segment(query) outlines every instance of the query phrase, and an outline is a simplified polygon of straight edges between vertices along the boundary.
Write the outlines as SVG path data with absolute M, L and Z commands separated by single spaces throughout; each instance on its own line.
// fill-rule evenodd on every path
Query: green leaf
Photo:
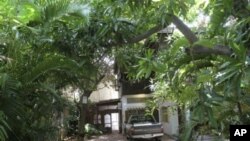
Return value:
M 48 56 L 45 60 L 36 65 L 33 69 L 33 70 L 28 71 L 27 73 L 23 75 L 22 80 L 25 82 L 31 82 L 36 79 L 43 74 L 45 74 L 49 71 L 54 70 L 60 71 L 60 68 L 62 72 L 63 71 L 66 69 L 69 71 L 75 71 L 80 70 L 80 66 L 74 60 L 64 57 L 66 56 L 56 55 L 51 55 L 53 56 Z
M 223 63 L 221 66 L 220 65 L 218 69 L 220 70 L 225 69 L 231 64 L 228 60 L 227 62 Z
M 198 124 L 196 122 L 192 122 L 189 124 L 186 123 L 185 125 L 184 134 L 181 135 L 181 140 L 184 141 L 190 141 L 190 139 L 192 135 L 192 134 L 194 127 Z
M 179 47 L 184 47 L 186 47 L 190 45 L 188 40 L 186 38 L 182 37 L 182 38 L 177 39 L 173 44 L 174 47 L 178 47 L 178 48 L 175 49 L 179 49 Z M 176 52 L 175 50 L 174 52 Z
M 211 43 L 213 42 L 207 39 L 200 39 L 199 41 L 195 42 L 193 46 L 198 45 L 200 45 L 206 47 L 212 48 L 214 45 L 215 44 Z
M 218 126 L 218 125 L 215 119 L 213 112 L 211 108 L 206 108 L 206 109 L 208 116 L 209 121 L 211 126 L 215 128 L 219 127 Z
M 228 70 L 228 72 L 227 72 L 221 76 L 218 77 L 218 82 L 217 80 L 216 85 L 218 85 L 227 80 L 232 78 L 233 76 L 237 74 L 237 71 L 232 70 Z
M 10 128 L 7 122 L 5 114 L 1 111 L 0 112 L 0 137 L 1 141 L 3 140 L 4 141 L 8 138 L 7 130 L 10 130 Z
M 20 3 L 22 4 L 18 6 L 19 8 L 19 12 L 17 16 L 18 20 L 25 24 L 26 24 L 31 21 L 35 21 L 38 20 L 40 21 L 41 17 L 40 15 L 40 11 L 39 11 L 37 6 L 31 3 L 26 2 L 24 3 Z
M 44 17 L 46 21 L 52 21 L 57 19 L 65 15 L 66 14 L 68 14 L 70 9 L 69 8 L 70 3 L 69 0 L 55 0 L 53 1 L 46 1 L 46 2 L 45 6 L 43 10 L 44 13 Z
M 211 80 L 213 77 L 209 74 L 200 74 L 197 79 L 198 84 L 199 83 L 203 83 L 211 81 Z

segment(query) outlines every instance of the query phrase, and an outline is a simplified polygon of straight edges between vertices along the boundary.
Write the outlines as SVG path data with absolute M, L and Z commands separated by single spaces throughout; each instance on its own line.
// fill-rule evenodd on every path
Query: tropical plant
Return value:
M 0 1 L 0 7 L 2 10 L 0 15 L 1 35 L 1 72 L 3 80 L 1 84 L 1 109 L 8 120 L 7 123 L 14 123 L 10 127 L 8 134 L 12 136 L 10 140 L 56 140 L 57 136 L 53 134 L 59 131 L 56 117 L 60 117 L 60 113 L 68 103 L 62 96 L 61 89 L 70 86 L 81 90 L 81 97 L 90 95 L 109 67 L 105 61 L 110 51 L 102 46 L 106 41 L 98 41 L 102 36 L 94 33 L 101 30 L 96 28 L 99 24 L 95 20 L 89 21 L 91 6 L 84 1 L 77 1 L 63 0 L 49 1 L 45 0 L 33 1 L 26 0 L 22 1 L 12 0 L 14 1 Z M 85 108 L 80 99 L 77 103 L 80 113 Z M 9 126 L 3 126 L 3 134 L 7 130 Z M 84 126 L 84 119 L 80 118 L 83 124 L 78 124 Z M 21 121 L 26 121 L 21 124 L 14 124 Z M 1 123 L 5 123 L 4 118 L 1 118 Z M 7 92 L 5 87 L 10 88 Z M 15 110 L 6 109 L 11 107 Z M 86 113 L 82 113 L 79 115 L 86 115 Z M 1 138 L 6 138 L 5 134 Z M 12 83 L 9 83 L 9 77 Z M 93 34 L 89 34 L 92 30 Z
M 101 135 L 102 133 L 102 131 L 98 130 L 95 126 L 88 123 L 86 124 L 85 125 L 85 132 L 88 138 L 89 137 L 93 135 Z
M 127 0 L 112 1 L 108 0 L 56 0 L 52 1 L 46 0 L 1 0 L 0 5 L 0 65 L 1 85 L 0 96 L 1 110 L 0 127 L 0 139 L 5 140 L 56 140 L 56 136 L 49 134 L 58 131 L 53 121 L 56 116 L 67 102 L 62 96 L 61 89 L 70 86 L 80 90 L 81 98 L 77 103 L 80 111 L 86 107 L 81 103 L 83 96 L 88 96 L 96 87 L 98 83 L 108 71 L 114 52 L 119 67 L 128 74 L 130 78 L 140 79 L 144 77 L 155 76 L 152 81 L 155 87 L 155 93 L 156 99 L 170 99 L 182 106 L 183 110 L 190 109 L 192 117 L 188 125 L 186 140 L 193 136 L 191 131 L 198 131 L 203 126 L 219 133 L 225 133 L 227 125 L 233 123 L 248 123 L 249 103 L 248 99 L 249 83 L 249 57 L 248 49 L 249 43 L 249 0 L 237 0 L 189 0 L 185 1 L 179 0 L 143 0 L 139 1 Z M 159 42 L 156 33 L 172 23 L 180 31 L 166 42 Z M 197 17 L 203 15 L 209 16 L 211 20 L 207 24 L 203 22 L 192 29 L 183 23 L 197 21 Z M 218 112 L 223 107 L 225 114 Z M 83 129 L 79 134 L 84 134 L 84 128 L 78 128 Z M 84 121 L 82 121 L 79 125 L 84 126 Z M 83 118 L 85 113 L 80 113 Z M 240 114 L 234 117 L 234 113 Z
M 161 48 L 155 54 L 146 52 L 135 60 L 134 57 L 126 57 L 133 60 L 122 60 L 128 63 L 122 63 L 130 74 L 133 78 L 140 79 L 144 77 L 148 77 L 154 75 L 154 80 L 152 80 L 155 90 L 155 95 L 156 101 L 172 100 L 179 104 L 185 110 L 189 109 L 191 112 L 191 118 L 186 121 L 185 133 L 181 140 L 191 140 L 195 132 L 199 134 L 214 134 L 228 137 L 228 131 L 229 124 L 248 124 L 249 107 L 246 100 L 249 96 L 245 86 L 249 85 L 247 76 L 249 67 L 249 55 L 248 51 L 249 41 L 249 14 L 249 1 L 241 1 L 241 5 L 235 1 L 220 1 L 186 1 L 182 6 L 191 7 L 189 11 L 183 7 L 182 14 L 175 11 L 175 7 L 181 7 L 181 4 L 177 5 L 172 1 L 172 11 L 167 11 L 171 18 L 167 17 L 168 23 L 172 22 L 176 27 L 184 36 L 184 37 L 178 33 L 174 34 L 170 46 L 166 43 L 165 48 Z M 203 23 L 192 29 L 187 26 L 183 22 L 178 16 L 183 16 L 185 21 L 194 21 L 199 13 L 206 15 L 211 19 L 209 23 Z M 162 1 L 157 1 L 165 6 Z M 141 41 L 141 47 L 145 47 Z M 154 29 L 153 27 L 147 34 Z M 131 55 L 128 52 L 126 56 Z M 221 108 L 224 111 L 221 113 Z M 192 8 L 197 10 L 196 12 Z

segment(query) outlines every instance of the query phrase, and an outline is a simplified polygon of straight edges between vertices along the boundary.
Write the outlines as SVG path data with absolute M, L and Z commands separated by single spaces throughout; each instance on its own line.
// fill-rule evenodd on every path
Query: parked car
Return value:
M 127 138 L 127 140 L 142 139 L 148 139 L 152 140 L 153 139 L 158 140 L 160 141 L 163 135 L 163 127 L 161 123 L 157 123 L 154 117 L 153 116 L 137 115 L 131 115 L 128 120 L 129 121 L 125 122 L 125 127 L 124 132 L 125 130 L 125 135 Z

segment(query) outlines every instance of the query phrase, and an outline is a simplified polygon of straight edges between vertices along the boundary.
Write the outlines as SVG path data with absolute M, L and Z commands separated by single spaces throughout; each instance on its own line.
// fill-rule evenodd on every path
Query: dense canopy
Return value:
M 90 0 L 0 0 L 0 7 L 0 136 L 0 141 L 14 141 L 18 140 L 33 141 L 52 141 L 59 140 L 61 128 L 58 119 L 65 106 L 77 106 L 80 111 L 85 108 L 79 101 L 75 104 L 64 97 L 62 90 L 70 86 L 81 91 L 81 96 L 88 96 L 95 88 L 105 75 L 109 75 L 114 60 L 118 67 L 122 69 L 132 81 L 150 77 L 152 81 L 152 89 L 154 89 L 154 98 L 151 103 L 156 103 L 171 100 L 177 103 L 182 115 L 186 110 L 191 112 L 190 120 L 183 118 L 180 127 L 180 133 L 182 140 L 189 140 L 196 134 L 211 134 L 228 138 L 229 124 L 249 124 L 250 108 L 250 50 L 250 0 Z M 174 29 L 174 33 L 159 33 L 166 28 Z M 84 130 L 79 130 L 79 135 L 84 135 Z M 82 122 L 81 126 L 86 123 Z

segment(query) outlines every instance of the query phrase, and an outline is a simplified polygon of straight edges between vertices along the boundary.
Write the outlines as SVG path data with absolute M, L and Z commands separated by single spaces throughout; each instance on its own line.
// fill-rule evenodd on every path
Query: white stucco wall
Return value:
M 132 108 L 145 108 L 146 105 L 145 102 L 139 103 L 127 103 L 127 99 L 130 98 L 141 98 L 152 97 L 152 94 L 137 94 L 135 95 L 126 95 L 122 96 L 121 100 L 122 104 L 122 110 L 125 112 L 127 109 Z
M 122 111 L 122 126 L 124 126 L 124 123 L 127 119 L 124 118 L 126 117 L 125 112 L 126 110 L 132 108 L 132 109 L 135 108 L 145 108 L 146 106 L 145 102 L 141 103 L 127 103 L 127 99 L 130 98 L 141 98 L 152 97 L 152 94 L 137 94 L 135 95 L 124 95 L 121 97 Z M 122 127 L 122 133 L 124 133 L 124 127 Z
M 160 121 L 163 125 L 164 133 L 170 135 L 178 135 L 179 128 L 178 115 L 177 107 L 175 103 L 171 102 L 163 102 L 159 107 L 159 119 Z M 146 106 L 146 104 L 144 103 L 127 103 L 127 99 L 130 98 L 140 98 L 151 97 L 154 95 L 150 94 L 138 94 L 134 95 L 125 95 L 121 97 L 122 109 L 122 123 L 124 123 L 126 119 L 125 118 L 125 112 L 127 109 L 134 108 L 145 108 Z M 167 121 L 163 121 L 162 117 L 164 116 L 162 108 L 167 108 L 167 115 L 168 115 L 167 119 L 168 119 Z
M 115 90 L 114 86 L 111 85 L 113 85 L 112 82 L 104 82 L 106 83 L 101 83 L 97 86 L 97 90 L 92 92 L 89 98 L 89 100 L 91 100 L 93 102 L 97 102 L 105 100 L 116 99 L 120 98 L 119 97 L 118 91 Z
M 160 110 L 160 121 L 163 125 L 164 133 L 170 135 L 178 135 L 179 133 L 178 134 L 179 129 L 178 114 L 177 107 L 174 103 L 170 102 L 164 102 L 160 107 L 159 112 Z M 165 114 L 169 117 L 166 118 L 169 120 L 165 121 L 164 122 L 163 116 L 165 116 L 163 113 L 163 108 L 167 109 L 167 114 Z
M 169 115 L 169 122 L 167 122 L 165 128 L 164 126 L 165 130 L 165 133 L 171 135 L 178 135 L 178 115 L 176 110 L 170 110 Z

